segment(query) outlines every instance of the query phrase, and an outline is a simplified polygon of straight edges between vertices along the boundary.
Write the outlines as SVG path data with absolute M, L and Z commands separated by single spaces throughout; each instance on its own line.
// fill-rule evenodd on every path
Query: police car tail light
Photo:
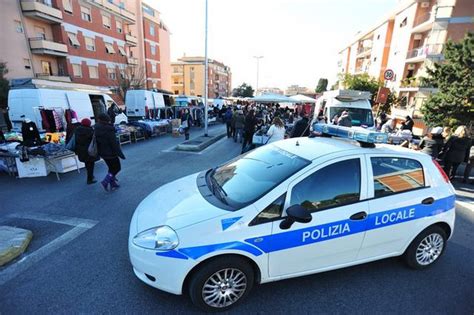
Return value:
M 168 226 L 159 226 L 144 231 L 136 235 L 133 239 L 133 243 L 137 246 L 147 249 L 156 250 L 171 250 L 177 247 L 179 243 L 178 237 L 176 233 L 173 229 Z
M 313 126 L 313 131 L 317 134 L 321 135 L 325 135 L 336 136 L 334 137 L 349 139 L 357 141 L 361 143 L 370 144 L 383 143 L 387 143 L 388 139 L 387 134 L 364 129 L 356 129 L 348 127 L 339 126 L 326 124 L 322 124 L 314 123 Z
M 446 183 L 449 183 L 450 181 L 449 177 L 447 175 L 444 170 L 440 165 L 440 164 L 434 159 L 432 160 L 434 164 L 438 170 L 441 174 Z

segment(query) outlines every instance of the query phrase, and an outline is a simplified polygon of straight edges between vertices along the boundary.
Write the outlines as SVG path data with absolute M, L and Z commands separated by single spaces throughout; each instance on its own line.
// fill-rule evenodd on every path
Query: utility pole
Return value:
M 264 57 L 265 56 L 253 56 L 257 61 L 257 72 L 256 83 L 255 96 L 257 96 L 259 81 L 259 63 L 260 59 Z
M 205 83 L 204 91 L 205 113 L 204 117 L 205 121 L 205 132 L 204 136 L 207 137 L 208 135 L 208 0 L 205 0 L 205 74 L 204 85 Z

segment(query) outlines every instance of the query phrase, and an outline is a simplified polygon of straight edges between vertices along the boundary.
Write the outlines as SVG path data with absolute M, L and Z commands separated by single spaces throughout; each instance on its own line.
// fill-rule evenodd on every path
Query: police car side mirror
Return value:
M 300 205 L 293 205 L 287 209 L 287 216 L 280 224 L 280 228 L 283 229 L 289 229 L 292 225 L 295 222 L 304 223 L 308 223 L 312 220 L 312 216 L 310 212 L 305 208 Z

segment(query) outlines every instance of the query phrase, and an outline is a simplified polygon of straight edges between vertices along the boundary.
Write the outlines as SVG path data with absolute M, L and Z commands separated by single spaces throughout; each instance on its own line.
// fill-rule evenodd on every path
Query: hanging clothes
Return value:
M 52 111 L 56 127 L 57 131 L 59 131 L 63 130 L 63 125 L 61 117 L 57 112 L 58 111 L 54 110 Z
M 56 124 L 54 117 L 53 111 L 51 110 L 43 110 L 45 117 L 46 115 L 46 120 L 49 127 L 49 128 L 45 130 L 51 132 L 55 132 L 57 131 Z
M 42 121 L 42 128 L 47 131 L 49 132 L 51 131 L 51 127 L 49 123 L 47 115 L 45 110 L 40 110 L 40 113 Z
M 41 145 L 42 143 L 36 124 L 33 122 L 23 122 L 22 125 L 22 130 L 23 144 L 28 147 L 37 146 Z

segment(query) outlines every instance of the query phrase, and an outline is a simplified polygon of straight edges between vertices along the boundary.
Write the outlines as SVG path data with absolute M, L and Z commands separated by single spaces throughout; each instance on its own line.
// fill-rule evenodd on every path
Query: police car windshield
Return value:
M 330 112 L 331 121 L 337 114 L 338 118 L 344 110 L 348 111 L 352 122 L 352 126 L 359 126 L 364 125 L 370 127 L 374 126 L 374 122 L 372 113 L 372 109 L 357 108 L 337 107 L 331 107 Z
M 253 151 L 218 168 L 211 173 L 214 184 L 219 185 L 221 189 L 225 194 L 225 199 L 228 204 L 235 208 L 240 208 L 254 202 L 295 173 L 311 163 L 307 160 L 271 145 L 267 145 Z

